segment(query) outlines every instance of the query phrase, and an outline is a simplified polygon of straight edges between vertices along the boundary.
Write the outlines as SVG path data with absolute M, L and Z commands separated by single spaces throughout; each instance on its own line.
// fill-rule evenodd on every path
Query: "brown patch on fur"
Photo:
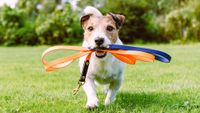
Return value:
M 110 13 L 108 14 L 112 17 L 116 24 L 117 29 L 119 29 L 122 25 L 124 23 L 125 17 L 123 15 Z
M 108 15 L 104 16 L 104 18 L 105 18 L 103 23 L 105 28 L 104 28 L 106 32 L 107 35 L 113 44 L 114 43 L 116 42 L 118 37 L 119 29 L 117 29 L 115 22 L 116 21 L 113 21 L 112 17 Z M 107 25 L 108 26 L 112 26 L 114 28 L 112 32 L 111 30 L 111 32 L 106 30 Z
M 99 33 L 103 33 L 109 38 L 112 43 L 115 43 L 117 41 L 119 30 L 117 26 L 116 27 L 116 22 L 111 15 L 109 15 L 98 17 L 91 15 L 90 16 L 90 17 L 81 18 L 81 24 L 84 30 L 84 37 L 85 39 L 89 39 L 92 35 L 92 34 L 97 32 Z M 124 19 L 124 17 L 125 16 L 121 15 L 117 15 L 117 17 L 119 16 L 119 20 L 123 23 Z M 114 29 L 111 31 L 107 30 L 107 27 L 110 26 Z M 89 27 L 93 27 L 93 29 L 91 32 Z
M 82 26 L 83 27 L 85 26 L 83 26 L 86 21 L 89 20 L 89 19 L 91 15 L 89 14 L 87 15 L 85 15 L 81 17 L 81 21 L 80 22 Z

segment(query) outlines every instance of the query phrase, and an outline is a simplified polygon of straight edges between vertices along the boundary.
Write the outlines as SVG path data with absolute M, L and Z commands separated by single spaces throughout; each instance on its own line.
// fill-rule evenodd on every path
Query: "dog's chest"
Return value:
M 110 59 L 103 61 L 93 60 L 92 65 L 89 66 L 93 66 L 91 68 L 91 73 L 94 77 L 97 82 L 102 83 L 107 83 L 111 82 L 119 77 L 121 72 L 122 72 L 122 69 L 120 68 L 121 66 L 120 67 L 121 63 L 117 60 L 112 58 L 108 58 Z

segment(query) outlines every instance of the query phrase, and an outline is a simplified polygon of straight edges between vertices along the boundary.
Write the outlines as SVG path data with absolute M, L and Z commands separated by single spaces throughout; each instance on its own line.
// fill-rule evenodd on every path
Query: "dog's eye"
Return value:
M 113 27 L 109 25 L 110 26 L 107 26 L 106 30 L 109 31 L 113 31 L 114 29 L 114 27 Z
M 89 30 L 87 31 L 91 31 L 89 32 L 93 31 L 94 28 L 91 26 L 90 25 L 87 29 Z

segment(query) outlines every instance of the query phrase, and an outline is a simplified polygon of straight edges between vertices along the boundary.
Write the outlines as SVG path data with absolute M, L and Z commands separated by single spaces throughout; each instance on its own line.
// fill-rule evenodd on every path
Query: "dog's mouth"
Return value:
M 102 51 L 97 51 L 95 52 L 96 56 L 96 57 L 101 58 L 102 58 L 106 56 L 106 52 Z

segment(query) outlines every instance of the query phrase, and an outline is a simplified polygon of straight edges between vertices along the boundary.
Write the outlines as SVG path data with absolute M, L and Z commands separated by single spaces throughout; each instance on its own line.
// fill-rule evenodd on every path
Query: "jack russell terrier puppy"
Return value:
M 98 107 L 98 100 L 95 87 L 97 83 L 103 85 L 106 93 L 105 105 L 109 105 L 112 102 L 114 102 L 116 94 L 118 91 L 122 83 L 125 64 L 119 60 L 115 58 L 112 54 L 100 51 L 95 51 L 91 56 L 90 63 L 87 74 L 85 83 L 83 86 L 83 88 L 87 96 L 87 100 L 86 107 L 90 109 L 92 109 Z M 85 47 L 93 47 L 91 48 L 100 47 L 106 47 L 110 44 L 122 44 L 121 40 L 119 38 L 118 33 L 120 28 L 123 23 L 125 18 L 123 15 L 110 13 L 106 15 L 102 15 L 102 13 L 97 9 L 93 7 L 89 6 L 88 6 L 83 11 L 84 15 L 81 17 L 80 21 L 81 25 L 84 30 L 84 40 L 82 46 Z M 81 57 L 79 61 L 80 71 L 82 72 L 84 62 L 86 57 Z

